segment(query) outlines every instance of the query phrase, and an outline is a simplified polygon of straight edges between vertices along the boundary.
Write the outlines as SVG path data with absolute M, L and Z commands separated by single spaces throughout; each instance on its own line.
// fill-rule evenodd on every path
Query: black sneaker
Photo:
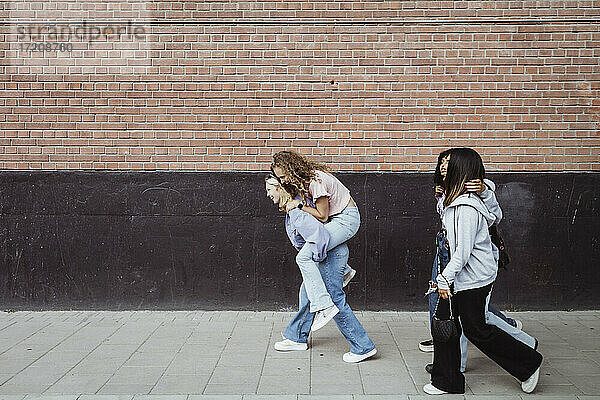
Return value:
M 433 342 L 430 338 L 430 340 L 426 340 L 419 343 L 419 349 L 424 352 L 433 352 L 434 350 L 433 346 Z
M 432 373 L 433 368 L 433 364 L 427 364 L 425 367 L 426 372 L 430 374 Z

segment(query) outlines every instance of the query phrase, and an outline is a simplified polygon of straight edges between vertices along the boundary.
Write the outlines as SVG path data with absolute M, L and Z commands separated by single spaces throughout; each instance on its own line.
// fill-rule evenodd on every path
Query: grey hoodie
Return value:
M 453 201 L 444 211 L 442 218 L 447 232 L 447 236 L 450 252 L 450 260 L 443 272 L 437 278 L 438 287 L 447 290 L 453 282 L 455 292 L 482 287 L 494 282 L 497 272 L 498 251 L 492 243 L 489 234 L 489 227 L 500 220 L 502 214 L 493 192 L 494 186 L 490 181 L 486 181 L 490 189 L 484 191 L 481 195 L 471 194 L 463 194 Z

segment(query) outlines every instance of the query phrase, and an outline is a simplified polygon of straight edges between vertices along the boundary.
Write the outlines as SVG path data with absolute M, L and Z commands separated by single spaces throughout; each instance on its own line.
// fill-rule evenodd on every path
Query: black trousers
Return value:
M 460 345 L 461 326 L 457 317 L 457 306 L 453 296 L 452 305 L 454 319 L 458 332 L 458 336 L 453 340 L 446 342 L 439 342 L 433 339 L 434 350 L 433 369 L 431 375 L 431 381 L 434 386 L 449 393 L 462 394 L 465 392 L 465 380 L 463 375 L 460 371 L 461 356 Z M 440 297 L 436 313 L 435 314 L 438 318 L 443 319 L 449 318 L 449 301 L 445 300 Z
M 462 291 L 455 294 L 452 301 L 454 314 L 460 317 L 466 338 L 487 356 L 512 375 L 521 381 L 527 380 L 539 367 L 542 361 L 542 355 L 495 326 L 486 324 L 485 319 L 485 302 L 493 284 L 484 287 Z M 453 393 L 464 393 L 464 378 L 460 371 L 460 350 L 459 339 L 451 342 L 437 345 L 434 341 L 434 368 L 432 372 L 432 384 L 438 388 Z M 443 354 L 437 355 L 438 350 Z

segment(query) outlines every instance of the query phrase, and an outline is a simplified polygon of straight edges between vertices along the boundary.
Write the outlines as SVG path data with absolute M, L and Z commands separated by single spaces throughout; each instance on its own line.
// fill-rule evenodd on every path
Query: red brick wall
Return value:
M 470 146 L 479 150 L 490 170 L 600 170 L 600 42 L 600 1 L 357 1 L 304 2 L 290 1 L 105 2 L 71 1 L 18 1 L 0 3 L 0 35 L 0 169 L 56 169 L 267 170 L 273 152 L 291 147 L 331 164 L 334 169 L 391 171 L 430 170 L 440 150 L 453 146 Z M 43 35 L 18 35 L 34 21 L 82 21 L 104 28 L 110 26 L 97 21 L 138 21 L 145 34 L 91 42 L 70 36 L 63 42 L 48 34 L 49 22 L 36 25 Z M 73 51 L 26 51 L 26 47 L 38 42 L 72 44 Z

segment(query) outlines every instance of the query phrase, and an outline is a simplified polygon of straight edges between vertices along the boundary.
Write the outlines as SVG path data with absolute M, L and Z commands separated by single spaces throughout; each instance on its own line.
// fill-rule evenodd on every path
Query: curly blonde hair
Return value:
M 307 193 L 307 187 L 310 181 L 315 178 L 315 170 L 319 170 L 325 172 L 329 172 L 328 167 L 324 164 L 309 160 L 308 158 L 294 151 L 281 151 L 274 154 L 271 169 L 274 167 L 278 167 L 282 169 L 286 175 L 290 177 L 290 181 L 284 186 L 290 186 L 285 188 L 289 192 L 298 192 L 303 198 Z

